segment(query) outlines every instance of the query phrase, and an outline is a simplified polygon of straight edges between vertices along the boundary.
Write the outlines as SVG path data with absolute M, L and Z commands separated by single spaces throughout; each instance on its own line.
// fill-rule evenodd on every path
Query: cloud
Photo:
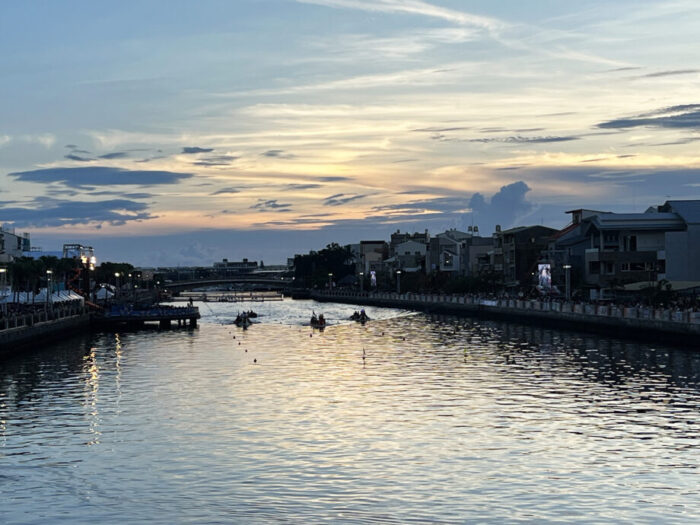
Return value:
M 340 176 L 325 176 L 321 177 L 314 177 L 315 180 L 318 180 L 322 182 L 335 182 L 350 181 L 355 180 L 350 177 Z
M 660 109 L 653 112 L 628 118 L 612 120 L 598 124 L 597 128 L 608 129 L 622 129 L 638 127 L 653 127 L 675 129 L 700 129 L 700 104 L 690 104 L 688 105 L 678 105 Z
M 250 209 L 255 209 L 262 212 L 263 211 L 288 212 L 291 211 L 291 204 L 285 203 L 278 203 L 276 199 L 272 200 L 266 200 L 260 199 L 257 204 L 250 207 Z
M 0 203 L 0 222 L 10 223 L 17 227 L 53 227 L 71 225 L 81 225 L 99 223 L 108 223 L 112 225 L 121 225 L 131 222 L 156 218 L 148 212 L 148 205 L 125 199 L 118 199 L 86 202 L 82 201 L 56 199 L 48 197 L 37 197 L 26 207 L 18 207 L 16 202 L 8 203 Z
M 469 142 L 482 143 L 490 143 L 495 142 L 515 144 L 532 144 L 549 143 L 573 141 L 574 140 L 579 140 L 579 137 L 571 136 L 545 136 L 535 137 L 513 136 L 497 138 L 489 138 L 469 139 Z
M 113 152 L 111 153 L 110 153 L 99 156 L 100 159 L 104 159 L 108 160 L 115 159 L 119 159 L 128 157 L 128 153 L 126 152 Z
M 65 159 L 81 162 L 89 162 L 93 160 L 89 158 L 81 157 L 72 153 L 64 156 Z
M 302 3 L 306 3 L 330 7 L 362 10 L 372 12 L 399 13 L 416 15 L 444 20 L 461 26 L 472 26 L 492 31 L 504 28 L 506 24 L 496 19 L 471 14 L 438 6 L 419 0 L 296 0 Z
M 0 135 L 0 147 L 8 143 L 12 140 L 12 137 L 8 135 Z
M 100 196 L 109 195 L 118 196 L 123 198 L 134 199 L 147 199 L 155 197 L 156 195 L 151 193 L 139 192 L 130 192 L 108 191 L 96 191 L 89 194 L 91 196 Z M 72 193 L 77 194 L 77 191 Z
M 56 137 L 52 134 L 35 134 L 33 135 L 23 135 L 19 137 L 22 141 L 32 143 L 37 143 L 43 145 L 46 149 L 50 149 L 56 141 Z
M 232 194 L 239 193 L 240 191 L 241 190 L 236 188 L 230 187 L 226 188 L 222 188 L 210 194 L 213 195 L 217 195 Z
M 205 166 L 227 166 L 240 157 L 237 156 L 225 155 L 216 156 L 203 158 L 193 163 L 194 165 Z
M 337 206 L 341 205 L 357 200 L 367 197 L 367 195 L 347 195 L 342 193 L 327 197 L 324 202 L 324 206 Z
M 310 189 L 317 189 L 322 187 L 322 185 L 318 184 L 289 184 L 284 187 L 284 189 L 292 191 L 298 191 Z
M 642 75 L 638 78 L 653 78 L 671 76 L 684 75 L 691 74 L 700 73 L 700 70 L 696 69 L 688 69 L 684 70 L 671 70 L 652 73 Z
M 182 150 L 182 154 L 188 154 L 209 153 L 215 150 L 213 148 L 190 147 L 183 147 Z
M 505 228 L 512 226 L 520 217 L 528 214 L 533 208 L 533 204 L 527 201 L 525 196 L 531 189 L 524 181 L 519 181 L 502 187 L 488 202 L 482 193 L 475 193 L 471 198 L 468 205 L 471 210 L 471 217 L 473 217 L 474 224 L 479 226 L 484 231 L 492 231 L 496 224 L 500 224 Z
M 285 153 L 284 150 L 275 149 L 269 150 L 260 155 L 267 157 L 272 158 L 291 159 L 295 157 L 293 154 Z
M 21 181 L 45 184 L 56 182 L 62 183 L 69 187 L 84 189 L 91 185 L 99 186 L 112 185 L 143 185 L 174 184 L 183 179 L 191 178 L 193 174 L 162 171 L 128 170 L 119 168 L 95 166 L 97 167 L 84 167 L 50 168 L 21 172 L 10 173 L 9 175 Z

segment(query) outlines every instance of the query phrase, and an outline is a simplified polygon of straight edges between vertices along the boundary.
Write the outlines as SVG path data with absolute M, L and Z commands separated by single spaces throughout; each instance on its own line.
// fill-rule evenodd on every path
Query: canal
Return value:
M 31 354 L 0 362 L 0 523 L 421 523 L 510 522 L 687 523 L 700 521 L 698 470 L 700 463 L 700 353 L 656 344 L 643 344 L 522 325 L 367 308 L 372 321 L 364 325 L 344 320 L 353 312 L 353 306 L 288 300 L 274 303 L 201 303 L 199 329 L 96 334 L 78 337 Z M 229 324 L 241 309 L 259 312 L 258 323 L 244 331 Z M 323 312 L 332 324 L 321 333 L 304 326 L 313 310 Z

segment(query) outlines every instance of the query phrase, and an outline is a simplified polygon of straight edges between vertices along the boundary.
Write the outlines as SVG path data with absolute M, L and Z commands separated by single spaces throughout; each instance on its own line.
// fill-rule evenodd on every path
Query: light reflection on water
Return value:
M 699 463 L 700 353 L 519 325 L 368 310 L 373 321 L 364 326 L 342 321 L 354 308 L 342 305 L 285 302 L 249 305 L 261 314 L 260 323 L 244 331 L 226 324 L 247 305 L 208 303 L 199 329 L 93 335 L 0 365 L 0 522 L 70 523 L 139 522 L 170 523 L 207 522 L 470 522 L 475 521 L 698 522 L 700 514 L 696 469 Z M 302 326 L 313 307 L 335 323 L 321 333 Z

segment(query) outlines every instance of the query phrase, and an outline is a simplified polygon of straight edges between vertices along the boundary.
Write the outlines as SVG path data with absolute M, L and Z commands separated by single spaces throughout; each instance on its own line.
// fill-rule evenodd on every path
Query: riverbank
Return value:
M 654 309 L 646 307 L 624 307 L 613 305 L 578 304 L 570 302 L 548 302 L 529 300 L 501 299 L 487 299 L 471 296 L 439 294 L 412 294 L 355 292 L 345 291 L 315 292 L 310 295 L 315 300 L 408 309 L 435 313 L 472 316 L 526 323 L 538 323 L 562 329 L 580 330 L 611 335 L 617 337 L 650 340 L 700 348 L 700 312 L 688 311 L 674 311 L 670 309 Z
M 44 310 L 20 315 L 4 316 L 0 321 L 0 358 L 49 342 L 86 330 L 90 324 L 90 315 L 84 306 L 72 306 L 70 307 L 57 307 L 50 311 Z
M 124 306 L 114 305 L 108 310 L 100 313 L 91 312 L 82 304 L 73 304 L 66 306 L 55 306 L 51 308 L 0 316 L 0 358 L 26 351 L 30 351 L 38 346 L 96 329 L 141 329 L 148 323 L 157 323 L 160 329 L 172 327 L 173 323 L 190 328 L 195 328 L 200 315 L 197 307 L 156 306 L 151 308 L 134 310 Z

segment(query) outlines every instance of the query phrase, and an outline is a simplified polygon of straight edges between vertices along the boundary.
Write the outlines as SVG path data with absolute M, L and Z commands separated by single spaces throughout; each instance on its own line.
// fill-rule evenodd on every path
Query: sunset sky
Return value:
M 700 3 L 696 1 L 595 1 L 246 0 L 71 2 L 6 2 L 0 15 L 0 222 L 32 234 L 33 244 L 57 251 L 65 241 L 93 244 L 100 259 L 123 260 L 139 265 L 210 265 L 214 260 L 249 258 L 271 264 L 335 241 L 343 243 L 386 237 L 393 230 L 438 232 L 475 224 L 488 236 L 496 224 L 565 226 L 568 209 L 584 207 L 622 212 L 639 211 L 671 199 L 700 198 Z

